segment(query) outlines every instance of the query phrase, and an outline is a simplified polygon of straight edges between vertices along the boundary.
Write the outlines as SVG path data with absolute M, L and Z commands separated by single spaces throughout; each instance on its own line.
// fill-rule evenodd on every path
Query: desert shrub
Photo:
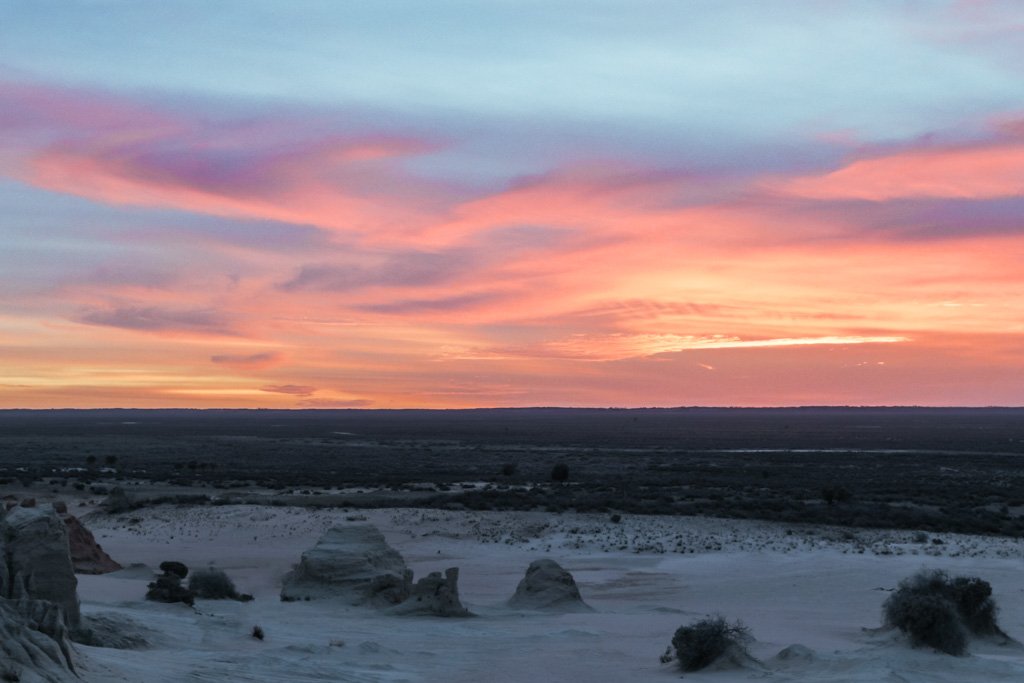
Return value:
M 233 582 L 223 570 L 213 568 L 195 570 L 190 576 L 188 586 L 199 598 L 208 599 L 238 599 L 239 595 Z
M 992 589 L 989 583 L 977 577 L 956 577 L 951 581 L 950 591 L 958 612 L 968 630 L 972 633 L 978 635 L 1004 635 L 996 621 L 998 609 L 994 601 L 991 597 Z
M 745 653 L 745 645 L 750 639 L 749 629 L 738 621 L 730 625 L 721 615 L 696 621 L 677 630 L 672 639 L 672 646 L 675 650 L 677 659 L 682 670 L 690 672 L 705 668 L 734 648 Z
M 563 483 L 567 481 L 569 477 L 569 468 L 567 464 L 563 463 L 558 463 L 552 468 L 550 477 L 552 481 Z
M 991 584 L 977 577 L 950 577 L 942 570 L 924 570 L 901 581 L 897 590 L 883 603 L 884 622 L 908 634 L 915 645 L 928 645 L 948 654 L 961 655 L 966 652 L 968 634 L 983 635 L 1005 635 L 996 623 L 997 606 L 991 597 Z
M 959 656 L 966 653 L 967 645 L 967 633 L 953 604 L 942 596 L 924 593 L 896 592 L 885 602 L 886 623 L 898 628 L 909 636 L 915 646 L 925 645 L 946 653 Z
M 265 634 L 263 630 L 259 625 L 254 625 L 251 632 L 252 637 L 261 641 L 265 639 Z
M 145 598 L 156 602 L 173 603 L 181 602 L 192 607 L 194 603 L 195 594 L 190 590 L 181 586 L 181 578 L 175 574 L 165 573 L 147 585 L 148 589 Z

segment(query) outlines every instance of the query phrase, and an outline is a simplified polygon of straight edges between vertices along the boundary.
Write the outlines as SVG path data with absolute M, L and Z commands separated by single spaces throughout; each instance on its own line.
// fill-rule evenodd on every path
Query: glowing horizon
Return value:
M 0 306 L 0 407 L 436 407 L 573 406 L 1024 405 L 1024 121 L 1023 8 L 1012 2 L 964 0 L 930 3 L 706 2 L 576 3 L 389 3 L 171 2 L 156 8 L 129 2 L 66 2 L 58 22 L 45 2 L 0 7 Z

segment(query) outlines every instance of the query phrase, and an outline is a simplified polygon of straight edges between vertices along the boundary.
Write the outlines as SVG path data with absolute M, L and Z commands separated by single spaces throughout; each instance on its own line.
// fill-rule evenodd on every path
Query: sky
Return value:
M 245 0 L 0 0 L 0 407 L 446 408 L 516 406 L 1024 405 L 1024 3 L 974 0 L 380 1 Z

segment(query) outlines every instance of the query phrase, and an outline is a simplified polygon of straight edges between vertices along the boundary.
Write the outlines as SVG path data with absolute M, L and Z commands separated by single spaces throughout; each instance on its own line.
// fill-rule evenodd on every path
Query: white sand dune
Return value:
M 87 660 L 83 678 L 92 681 L 342 681 L 365 682 L 406 681 L 586 681 L 590 683 L 677 680 L 681 672 L 658 661 L 678 626 L 713 612 L 747 623 L 756 639 L 750 650 L 760 663 L 747 668 L 686 674 L 686 679 L 714 681 L 973 683 L 1024 680 L 1024 648 L 975 641 L 970 656 L 957 658 L 910 647 L 896 634 L 870 631 L 880 624 L 880 606 L 899 580 L 925 566 L 979 576 L 991 582 L 1004 631 L 1024 638 L 1024 546 L 1017 540 L 934 533 L 925 541 L 911 532 L 847 530 L 701 518 L 624 516 L 618 525 L 599 515 L 510 512 L 454 512 L 406 509 L 351 512 L 258 506 L 159 507 L 113 516 L 93 512 L 85 520 L 109 554 L 125 565 L 177 560 L 196 568 L 214 563 L 257 599 L 250 603 L 198 600 L 195 608 L 144 602 L 146 575 L 133 569 L 105 576 L 79 576 L 83 614 L 116 613 L 154 629 L 150 649 L 126 651 L 79 646 Z M 466 619 L 389 616 L 328 601 L 280 603 L 280 579 L 328 526 L 358 517 L 375 523 L 418 576 L 458 565 L 462 600 L 478 617 Z M 592 612 L 556 614 L 513 610 L 505 606 L 529 562 L 549 556 L 573 573 Z M 812 652 L 780 660 L 776 653 L 797 642 Z M 262 643 L 249 635 L 256 623 L 266 631 Z

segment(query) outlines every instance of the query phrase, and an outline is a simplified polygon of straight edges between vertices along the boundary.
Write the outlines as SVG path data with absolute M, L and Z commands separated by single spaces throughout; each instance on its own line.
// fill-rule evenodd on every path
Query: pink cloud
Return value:
M 952 198 L 985 199 L 1024 195 L 1024 146 L 1018 142 L 956 148 L 911 150 L 873 158 L 854 161 L 838 170 L 826 174 L 783 179 L 769 183 L 765 186 L 776 192 L 811 199 L 856 199 L 883 201 L 901 198 Z
M 450 193 L 444 188 L 406 175 L 387 163 L 392 154 L 367 154 L 365 142 L 325 140 L 285 155 L 237 155 L 211 147 L 207 142 L 184 139 L 137 140 L 128 145 L 94 140 L 89 143 L 56 143 L 33 155 L 21 176 L 33 184 L 52 191 L 65 192 L 112 204 L 164 207 L 219 216 L 273 220 L 364 233 L 386 227 L 408 229 L 421 224 L 440 208 L 437 197 Z
M 462 190 L 412 174 L 403 168 L 405 161 L 436 150 L 437 143 L 415 137 L 380 133 L 361 125 L 349 130 L 335 121 L 331 127 L 299 121 L 262 120 L 213 124 L 202 116 L 173 115 L 103 93 L 0 82 L 0 129 L 9 132 L 0 148 L 7 174 L 49 190 L 72 194 L 111 204 L 169 208 L 218 216 L 282 221 L 366 234 L 383 229 L 412 231 L 440 213 Z

